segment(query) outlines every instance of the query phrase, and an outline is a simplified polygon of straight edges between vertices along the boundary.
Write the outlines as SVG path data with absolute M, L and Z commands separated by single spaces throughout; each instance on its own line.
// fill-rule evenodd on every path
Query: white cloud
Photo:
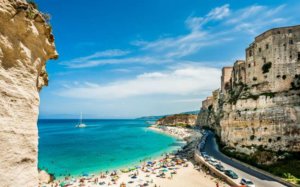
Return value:
M 230 15 L 230 13 L 229 4 L 226 4 L 220 7 L 217 7 L 209 12 L 207 16 L 209 20 L 219 20 L 224 18 Z
M 99 61 L 102 61 L 103 64 L 105 64 L 105 60 L 111 61 L 112 60 L 108 58 L 115 57 L 119 57 L 127 55 L 131 52 L 129 51 L 128 51 L 117 49 L 113 49 L 109 50 L 101 51 L 95 53 L 91 55 L 86 56 L 77 58 L 67 61 L 65 61 L 61 62 L 61 64 L 76 68 L 77 67 L 85 67 L 84 64 L 89 64 L 87 63 L 99 65 Z M 91 67 L 87 65 L 86 67 Z
M 176 103 L 199 103 L 206 98 L 189 98 L 187 99 L 180 99 L 172 100 L 169 102 Z
M 196 52 L 201 48 L 207 46 L 214 45 L 219 42 L 226 41 L 225 37 L 221 38 L 217 38 L 217 35 L 212 35 L 207 29 L 207 31 L 203 28 L 208 22 L 216 20 L 221 20 L 226 17 L 230 16 L 230 10 L 228 4 L 218 7 L 211 10 L 206 16 L 202 17 L 188 17 L 185 22 L 186 26 L 190 30 L 188 34 L 176 37 L 163 38 L 155 41 L 150 42 L 142 41 L 134 42 L 143 48 L 143 50 L 147 51 L 151 51 L 161 55 L 167 58 L 180 58 L 192 54 Z
M 101 51 L 88 56 L 74 59 L 67 62 L 61 62 L 71 68 L 86 68 L 109 64 L 127 64 L 131 63 L 142 64 L 150 64 L 175 63 L 181 62 L 184 57 L 187 57 L 198 52 L 202 49 L 209 46 L 216 46 L 230 41 L 244 33 L 248 34 L 252 37 L 269 28 L 276 25 L 281 25 L 287 22 L 288 18 L 282 17 L 282 13 L 286 5 L 282 5 L 275 7 L 256 5 L 249 6 L 241 9 L 234 10 L 230 9 L 230 4 L 225 4 L 225 5 L 214 8 L 205 15 L 203 16 L 190 16 L 186 19 L 185 24 L 188 30 L 186 34 L 173 37 L 165 37 L 152 41 L 144 41 L 142 40 L 131 42 L 131 44 L 137 46 L 137 50 L 132 52 L 117 49 L 113 50 Z
M 255 5 L 254 5 L 235 11 L 234 14 L 224 23 L 234 27 L 234 31 L 242 32 L 246 33 L 245 32 L 255 35 L 260 34 L 258 33 L 263 31 L 262 30 L 267 28 L 273 25 L 277 25 L 287 23 L 288 19 L 280 15 L 286 5 L 280 5 L 276 7 L 272 8 L 265 6 Z
M 137 76 L 133 79 L 113 82 L 106 84 L 84 83 L 80 85 L 70 85 L 57 93 L 61 96 L 74 98 L 95 99 L 109 99 L 124 98 L 149 95 L 172 95 L 177 96 L 195 94 L 212 90 L 219 86 L 220 80 L 220 70 L 215 68 L 191 66 L 187 66 L 183 68 L 182 67 L 163 72 L 155 72 L 145 73 Z
M 110 64 L 127 64 L 134 63 L 147 64 L 164 63 L 173 61 L 170 59 L 161 59 L 152 57 L 144 56 L 139 56 L 135 57 L 119 58 L 102 59 L 100 59 L 81 61 L 77 63 L 74 63 L 74 61 L 68 62 L 68 67 L 73 68 L 84 68 L 93 67 L 101 65 Z

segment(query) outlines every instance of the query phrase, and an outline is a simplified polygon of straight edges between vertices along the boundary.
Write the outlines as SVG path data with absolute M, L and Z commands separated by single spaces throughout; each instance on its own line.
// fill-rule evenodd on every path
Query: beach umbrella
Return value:
M 167 169 L 163 169 L 159 171 L 165 172 L 169 171 Z
M 66 181 L 65 183 L 64 181 L 60 183 L 60 186 L 63 187 L 66 185 Z
M 84 176 L 86 177 L 90 175 L 86 173 L 83 173 L 83 177 Z
M 150 164 L 150 165 L 154 163 L 150 161 L 146 163 L 149 164 Z

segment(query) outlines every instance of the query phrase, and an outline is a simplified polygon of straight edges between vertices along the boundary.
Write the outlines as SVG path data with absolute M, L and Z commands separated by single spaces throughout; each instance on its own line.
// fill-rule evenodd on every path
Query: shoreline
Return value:
M 148 129 L 168 135 L 176 138 L 180 140 L 186 141 L 193 136 L 194 136 L 199 132 L 197 132 L 193 130 L 180 127 L 162 126 L 154 125 L 152 125 L 148 127 Z
M 131 164 L 131 166 L 120 168 L 110 172 L 95 172 L 94 174 L 82 176 L 74 176 L 58 178 L 50 183 L 48 184 L 39 184 L 43 187 L 62 186 L 61 184 L 67 184 L 71 187 L 80 186 L 84 186 L 95 187 L 100 185 L 103 186 L 124 186 L 130 187 L 142 185 L 168 187 L 177 187 L 188 186 L 193 187 L 199 186 L 208 187 L 215 186 L 217 181 L 220 187 L 228 187 L 228 185 L 217 178 L 211 176 L 205 169 L 195 165 L 193 158 L 194 147 L 197 142 L 197 138 L 193 138 L 195 131 L 188 129 L 174 127 L 163 129 L 151 126 L 149 126 L 148 129 L 165 134 L 186 142 L 186 144 L 180 147 L 175 154 L 171 154 L 172 151 L 167 151 L 168 153 L 153 158 L 149 157 L 141 162 L 135 167 L 131 167 L 135 164 Z M 149 164 L 150 163 L 156 163 L 154 164 Z

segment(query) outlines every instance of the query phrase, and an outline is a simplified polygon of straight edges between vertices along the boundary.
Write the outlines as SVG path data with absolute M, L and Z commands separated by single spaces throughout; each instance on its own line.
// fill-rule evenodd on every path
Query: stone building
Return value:
M 232 86 L 243 83 L 244 84 L 246 80 L 245 62 L 244 60 L 243 60 L 237 60 L 234 64 L 232 71 L 232 76 L 231 78 Z
M 221 84 L 221 92 L 224 93 L 225 93 L 225 90 L 229 88 L 227 87 L 230 87 L 230 83 L 232 70 L 234 68 L 230 67 L 223 67 L 222 69 Z
M 237 60 L 232 67 L 225 67 L 222 69 L 221 84 L 221 88 L 212 92 L 212 95 L 202 102 L 202 107 L 198 115 L 197 124 L 204 127 L 213 128 L 223 144 L 239 152 L 252 155 L 258 150 L 263 150 L 272 152 L 277 151 L 300 152 L 300 45 L 300 25 L 296 26 L 277 28 L 269 30 L 256 37 L 254 42 L 250 44 L 246 51 L 246 60 Z M 261 160 L 261 162 L 269 162 L 269 160 Z
M 272 92 L 279 92 L 290 88 L 290 84 L 296 74 L 300 74 L 300 25 L 295 26 L 285 27 L 272 29 L 267 31 L 256 37 L 254 42 L 246 49 L 246 83 L 257 88 L 254 92 L 263 92 L 267 91 Z

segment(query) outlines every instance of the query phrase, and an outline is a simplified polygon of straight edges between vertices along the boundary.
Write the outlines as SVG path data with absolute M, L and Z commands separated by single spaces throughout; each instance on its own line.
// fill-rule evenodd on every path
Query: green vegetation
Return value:
M 49 24 L 51 17 L 51 15 L 47 13 L 43 13 L 42 15 L 43 17 L 46 21 L 47 23 L 48 21 L 48 25 Z
M 262 66 L 262 70 L 264 74 L 269 72 L 269 71 L 272 66 L 272 62 L 268 62 L 266 63 Z
M 237 100 L 239 99 L 241 94 L 243 90 L 248 90 L 248 89 L 247 85 L 243 84 L 244 83 L 240 83 L 235 85 L 236 89 L 232 90 L 229 90 L 230 98 L 228 102 L 232 104 L 236 104 Z
M 300 90 L 300 74 L 296 74 L 294 77 L 294 79 L 291 83 L 291 90 Z
M 258 95 L 254 95 L 248 92 L 246 93 L 248 94 L 244 94 L 244 96 L 240 99 L 245 99 L 243 100 L 247 99 L 251 99 L 256 100 L 261 96 L 264 96 L 272 98 L 274 97 L 276 93 L 272 92 L 268 92 L 259 94 Z
M 192 128 L 192 126 L 188 124 L 182 123 L 178 123 L 174 126 L 179 127 L 188 128 Z
M 27 0 L 27 3 L 31 5 L 33 8 L 38 9 L 37 3 L 33 0 Z

